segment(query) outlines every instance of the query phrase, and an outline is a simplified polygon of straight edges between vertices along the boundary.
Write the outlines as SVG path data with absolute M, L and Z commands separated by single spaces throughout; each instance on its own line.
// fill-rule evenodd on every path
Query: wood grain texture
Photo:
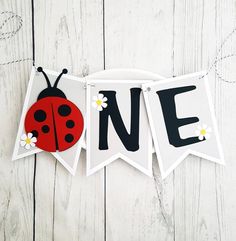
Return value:
M 16 240 L 20 241 L 33 240 L 34 234 L 37 241 L 87 240 L 105 241 L 231 241 L 236 239 L 236 214 L 235 210 L 236 196 L 236 150 L 235 146 L 236 140 L 235 84 L 227 84 L 221 81 L 213 69 L 209 75 L 209 80 L 211 88 L 227 166 L 223 167 L 193 156 L 188 157 L 167 179 L 161 180 L 157 159 L 153 157 L 153 178 L 147 177 L 121 160 L 116 161 L 90 177 L 85 176 L 85 154 L 83 150 L 76 175 L 72 177 L 53 157 L 45 153 L 37 154 L 36 169 L 34 174 L 34 157 L 27 158 L 14 162 L 10 162 L 21 110 L 27 85 L 31 63 L 23 62 L 18 64 L 0 66 L 0 110 L 2 114 L 0 121 L 1 130 L 0 153 L 0 241 Z M 35 20 L 34 27 L 36 64 L 59 71 L 64 67 L 68 68 L 70 73 L 79 76 L 98 71 L 103 69 L 125 67 L 149 70 L 167 77 L 185 74 L 206 69 L 210 66 L 223 39 L 235 26 L 236 9 L 235 0 L 195 0 L 148 0 L 144 1 L 136 0 L 125 1 L 105 0 L 34 0 L 35 10 Z M 32 56 L 31 1 L 1 0 L 0 9 L 17 12 L 23 19 L 23 28 L 16 36 L 8 40 L 0 41 L 0 63 Z M 236 80 L 235 66 L 236 56 L 217 64 L 217 70 L 224 78 Z M 223 48 L 221 56 L 236 52 L 236 35 Z M 13 23 L 6 27 L 11 30 Z M 34 197 L 36 206 L 33 211 Z
M 57 163 L 53 157 L 45 153 L 37 155 L 36 184 L 36 240 L 53 240 L 57 241 L 62 240 L 99 240 L 103 240 L 104 236 L 104 192 L 103 171 L 100 172 L 90 177 L 86 177 L 85 166 L 85 154 L 83 151 L 79 161 L 77 175 L 73 178 L 61 165 Z M 60 71 L 66 67 L 71 74 L 79 76 L 97 71 L 103 69 L 102 8 L 102 4 L 101 0 L 85 1 L 44 0 L 46 1 L 35 1 L 35 41 L 36 65 Z
M 107 204 L 106 209 L 107 223 L 107 240 L 117 241 L 126 240 L 133 241 L 140 240 L 144 241 L 157 240 L 166 240 L 170 241 L 174 240 L 174 236 L 173 183 L 173 175 L 170 175 L 165 181 L 161 181 L 160 174 L 156 158 L 153 158 L 153 168 L 154 178 L 149 178 L 119 159 L 107 167 Z M 172 56 L 173 52 L 173 1 L 152 1 L 154 0 L 142 1 L 135 0 L 129 1 L 122 0 L 118 1 L 112 0 L 110 1 L 105 1 L 105 58 L 106 68 L 117 68 L 121 67 L 132 68 L 138 68 L 147 70 L 167 76 L 172 76 L 173 62 Z
M 235 208 L 236 198 L 235 194 L 236 180 L 235 176 L 236 164 L 236 154 L 235 143 L 236 131 L 235 127 L 236 115 L 235 108 L 236 100 L 235 96 L 236 88 L 236 84 L 229 84 L 222 82 L 216 75 L 215 82 L 216 89 L 215 94 L 215 107 L 224 150 L 226 162 L 226 167 L 224 168 L 217 166 L 215 168 L 217 178 L 216 179 L 216 192 L 218 212 L 219 231 L 222 236 L 222 240 L 234 240 L 236 237 L 236 232 L 235 228 L 236 222 L 236 213 Z M 219 46 L 222 41 L 235 26 L 236 8 L 235 2 L 230 0 L 226 2 L 216 2 L 215 8 L 216 14 L 216 45 Z M 234 57 L 221 62 L 217 65 L 218 71 L 222 76 L 224 78 L 235 81 L 236 77 L 235 65 L 236 63 L 236 58 Z M 231 53 L 236 54 L 236 38 L 235 33 L 230 40 L 226 43 L 221 52 L 221 57 Z
M 175 240 L 234 240 L 233 236 L 227 239 L 227 226 L 232 222 L 226 219 L 226 211 L 228 206 L 225 202 L 225 193 L 224 178 L 225 168 L 221 166 L 199 158 L 190 156 L 175 170 Z M 227 23 L 227 30 L 224 28 L 224 38 L 233 28 L 233 16 L 229 6 L 222 1 L 175 1 L 174 42 L 174 73 L 177 75 L 208 69 L 213 61 L 218 48 L 223 40 L 219 35 L 218 31 L 222 31 L 222 27 L 218 20 L 223 12 L 224 18 Z M 216 115 L 220 131 L 221 138 L 224 148 L 227 143 L 225 134 L 227 133 L 225 130 L 226 126 L 222 125 L 224 120 L 228 119 L 227 115 L 222 112 L 225 107 L 223 100 L 223 96 L 228 94 L 225 83 L 216 78 L 214 70 L 208 75 L 214 102 Z M 234 186 L 235 181 L 231 180 L 229 186 Z M 229 192 L 226 199 L 231 199 Z M 236 88 L 232 85 L 232 92 Z M 233 106 L 227 106 L 232 110 Z M 233 7 L 232 1 L 230 6 Z
M 0 227 L 0 241 L 11 240 L 32 240 L 33 232 L 33 213 L 32 186 L 34 161 L 33 157 L 27 158 L 13 162 L 11 160 L 18 124 L 23 103 L 32 62 L 23 62 L 15 64 L 0 67 L 0 110 L 1 114 L 0 123 L 1 128 L 0 133 L 1 137 L 0 142 Z M 1 0 L 0 3 L 0 10 L 12 11 L 22 17 L 24 25 L 21 30 L 14 37 L 4 40 L 0 40 L 0 63 L 8 62 L 17 59 L 32 57 L 31 40 L 31 16 L 30 1 L 27 0 L 23 2 L 6 0 L 8 1 Z M 11 32 L 16 29 L 19 23 L 16 19 L 12 19 L 1 29 L 1 33 Z M 0 17 L 0 22 L 9 17 L 9 13 Z

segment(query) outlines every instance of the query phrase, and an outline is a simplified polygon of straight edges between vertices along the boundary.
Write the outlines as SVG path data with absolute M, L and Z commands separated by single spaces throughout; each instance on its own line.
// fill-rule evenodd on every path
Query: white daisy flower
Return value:
M 107 107 L 107 103 L 104 103 L 107 101 L 107 97 L 103 97 L 105 96 L 102 94 L 98 94 L 97 96 L 93 96 L 93 99 L 92 106 L 99 111 L 102 111 L 104 107 L 105 108 Z
M 34 135 L 31 133 L 26 133 L 28 134 L 23 134 L 21 137 L 20 145 L 26 149 L 28 150 L 32 147 L 35 147 L 35 143 L 37 142 L 37 138 L 32 136 Z
M 204 139 L 206 140 L 210 138 L 210 134 L 212 130 L 211 130 L 210 126 L 209 128 L 206 124 L 201 125 L 203 126 L 198 126 L 196 131 L 195 132 L 195 133 L 198 137 L 199 140 L 204 140 Z

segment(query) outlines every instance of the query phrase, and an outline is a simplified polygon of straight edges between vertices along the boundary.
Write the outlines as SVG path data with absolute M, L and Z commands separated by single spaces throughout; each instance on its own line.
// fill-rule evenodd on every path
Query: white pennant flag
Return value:
M 84 79 L 66 75 L 67 71 L 65 68 L 61 73 L 48 70 L 42 71 L 44 70 L 40 67 L 37 72 L 33 66 L 24 104 L 13 154 L 13 160 L 19 159 L 43 151 L 51 152 L 51 154 L 74 176 L 76 169 L 81 149 L 81 146 L 84 141 L 84 130 L 85 100 L 85 96 L 86 92 L 84 86 L 85 82 Z
M 122 158 L 122 159 L 149 176 L 152 176 L 152 142 L 150 130 L 142 93 L 141 85 L 148 81 L 140 80 L 89 80 L 87 83 L 87 144 L 87 174 L 90 175 L 118 158 Z
M 205 73 L 201 72 L 169 79 L 162 80 L 154 83 L 143 84 L 143 88 L 146 105 L 156 152 L 162 176 L 164 179 L 187 155 L 192 154 L 220 164 L 224 164 L 223 154 L 216 123 L 212 101 L 207 80 L 207 76 L 203 77 Z
M 142 80 L 159 80 L 164 78 L 157 74 L 151 72 L 135 69 L 109 69 L 92 74 L 86 77 L 89 84 L 87 91 L 87 126 L 89 126 L 87 129 L 87 174 L 89 175 L 95 172 L 105 166 L 119 157 L 126 161 L 131 165 L 147 175 L 152 175 L 152 166 L 151 153 L 153 153 L 153 147 L 150 148 L 149 138 L 150 138 L 150 129 L 147 119 L 147 113 L 144 114 L 146 117 L 142 117 L 141 122 L 139 119 L 140 129 L 146 130 L 145 135 L 141 133 L 143 138 L 139 136 L 142 152 L 143 159 L 134 152 L 127 151 L 127 150 L 120 139 L 115 130 L 111 120 L 110 119 L 108 128 L 109 134 L 108 139 L 112 135 L 113 139 L 117 143 L 117 146 L 112 145 L 110 150 L 103 150 L 98 156 L 98 130 L 99 126 L 98 119 L 100 114 L 91 105 L 96 100 L 93 100 L 93 96 L 97 96 L 97 91 L 102 90 L 96 85 L 99 88 L 94 90 L 95 84 L 93 84 L 95 79 L 106 87 L 105 89 L 111 90 L 115 90 L 118 83 L 120 84 L 120 91 L 124 88 L 125 94 L 121 95 L 115 94 L 119 96 L 118 100 L 119 108 L 121 104 L 120 113 L 128 134 L 130 133 L 131 111 L 130 100 L 131 102 L 130 88 L 132 87 L 141 88 L 141 83 L 146 82 Z M 140 106 L 141 110 L 140 113 L 144 113 L 143 103 L 144 104 L 142 93 L 140 95 Z M 96 120 L 94 123 L 92 115 L 96 115 Z M 97 144 L 93 145 L 95 137 L 97 142 Z M 147 142 L 143 147 L 143 141 Z M 143 139 L 146 135 L 148 139 Z M 128 79 L 130 83 L 126 83 Z M 123 100 L 120 102 L 120 98 Z M 110 142 L 110 139 L 107 140 Z

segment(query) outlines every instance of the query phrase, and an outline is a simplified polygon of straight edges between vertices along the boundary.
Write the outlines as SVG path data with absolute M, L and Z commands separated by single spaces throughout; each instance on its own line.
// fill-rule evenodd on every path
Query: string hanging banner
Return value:
M 43 151 L 50 152 L 71 174 L 75 174 L 81 148 L 84 144 L 85 126 L 87 130 L 86 138 L 87 164 L 87 175 L 92 174 L 115 160 L 120 158 L 147 175 L 152 176 L 152 139 L 153 139 L 162 177 L 164 178 L 190 153 L 210 160 L 220 164 L 224 164 L 223 156 L 207 80 L 203 72 L 175 78 L 162 80 L 162 77 L 130 79 L 119 80 L 110 78 L 106 79 L 80 78 L 67 75 L 67 70 L 63 69 L 61 73 L 45 70 L 39 66 L 36 71 L 33 67 L 21 118 L 13 155 L 14 160 Z
M 218 68 L 223 60 L 235 57 L 235 53 L 223 53 L 224 46 L 236 33 L 235 27 L 223 41 L 218 50 L 215 58 L 208 71 L 175 78 L 167 79 L 153 73 L 144 74 L 140 71 L 136 71 L 135 76 L 129 74 L 124 76 L 115 71 L 117 75 L 106 78 L 89 77 L 83 78 L 68 75 L 65 69 L 60 73 L 54 71 L 32 68 L 30 79 L 20 121 L 13 154 L 14 160 L 44 151 L 51 153 L 71 174 L 75 174 L 82 147 L 87 148 L 87 174 L 90 175 L 118 158 L 122 159 L 145 174 L 152 175 L 152 152 L 156 152 L 162 177 L 165 178 L 190 153 L 220 164 L 225 164 L 219 135 L 207 78 L 213 68 L 219 80 L 228 83 L 236 83 L 224 77 Z M 7 40 L 18 34 L 23 25 L 22 17 L 12 12 L 4 11 L 0 15 L 3 19 L 0 23 L 0 40 Z M 22 58 L 14 60 L 8 60 L 0 65 L 4 66 L 32 60 L 31 58 Z M 5 29 L 8 22 L 12 20 L 16 23 L 10 31 Z M 87 136 L 85 141 L 85 130 L 87 130 Z
M 87 173 L 91 174 L 105 166 L 118 158 L 121 158 L 144 173 L 151 176 L 152 174 L 152 143 L 151 134 L 141 89 L 141 84 L 146 82 L 144 80 L 135 81 L 125 80 L 127 81 L 111 80 L 92 80 L 87 83 Z

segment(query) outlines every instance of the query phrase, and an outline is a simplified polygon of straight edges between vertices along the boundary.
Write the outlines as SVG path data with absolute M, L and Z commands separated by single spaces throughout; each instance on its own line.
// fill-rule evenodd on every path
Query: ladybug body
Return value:
M 66 98 L 65 94 L 59 89 L 56 87 L 63 73 L 64 75 L 68 71 L 64 69 L 62 73 L 58 77 L 55 82 L 54 86 L 52 87 L 49 80 L 47 76 L 41 67 L 39 67 L 38 71 L 43 73 L 47 82 L 48 87 L 42 91 L 39 95 L 36 103 L 31 106 L 26 115 L 25 120 L 25 129 L 27 133 L 31 132 L 37 139 L 36 146 L 41 149 L 50 152 L 63 151 L 73 146 L 80 138 L 82 134 L 84 126 L 83 116 L 77 106 Z

